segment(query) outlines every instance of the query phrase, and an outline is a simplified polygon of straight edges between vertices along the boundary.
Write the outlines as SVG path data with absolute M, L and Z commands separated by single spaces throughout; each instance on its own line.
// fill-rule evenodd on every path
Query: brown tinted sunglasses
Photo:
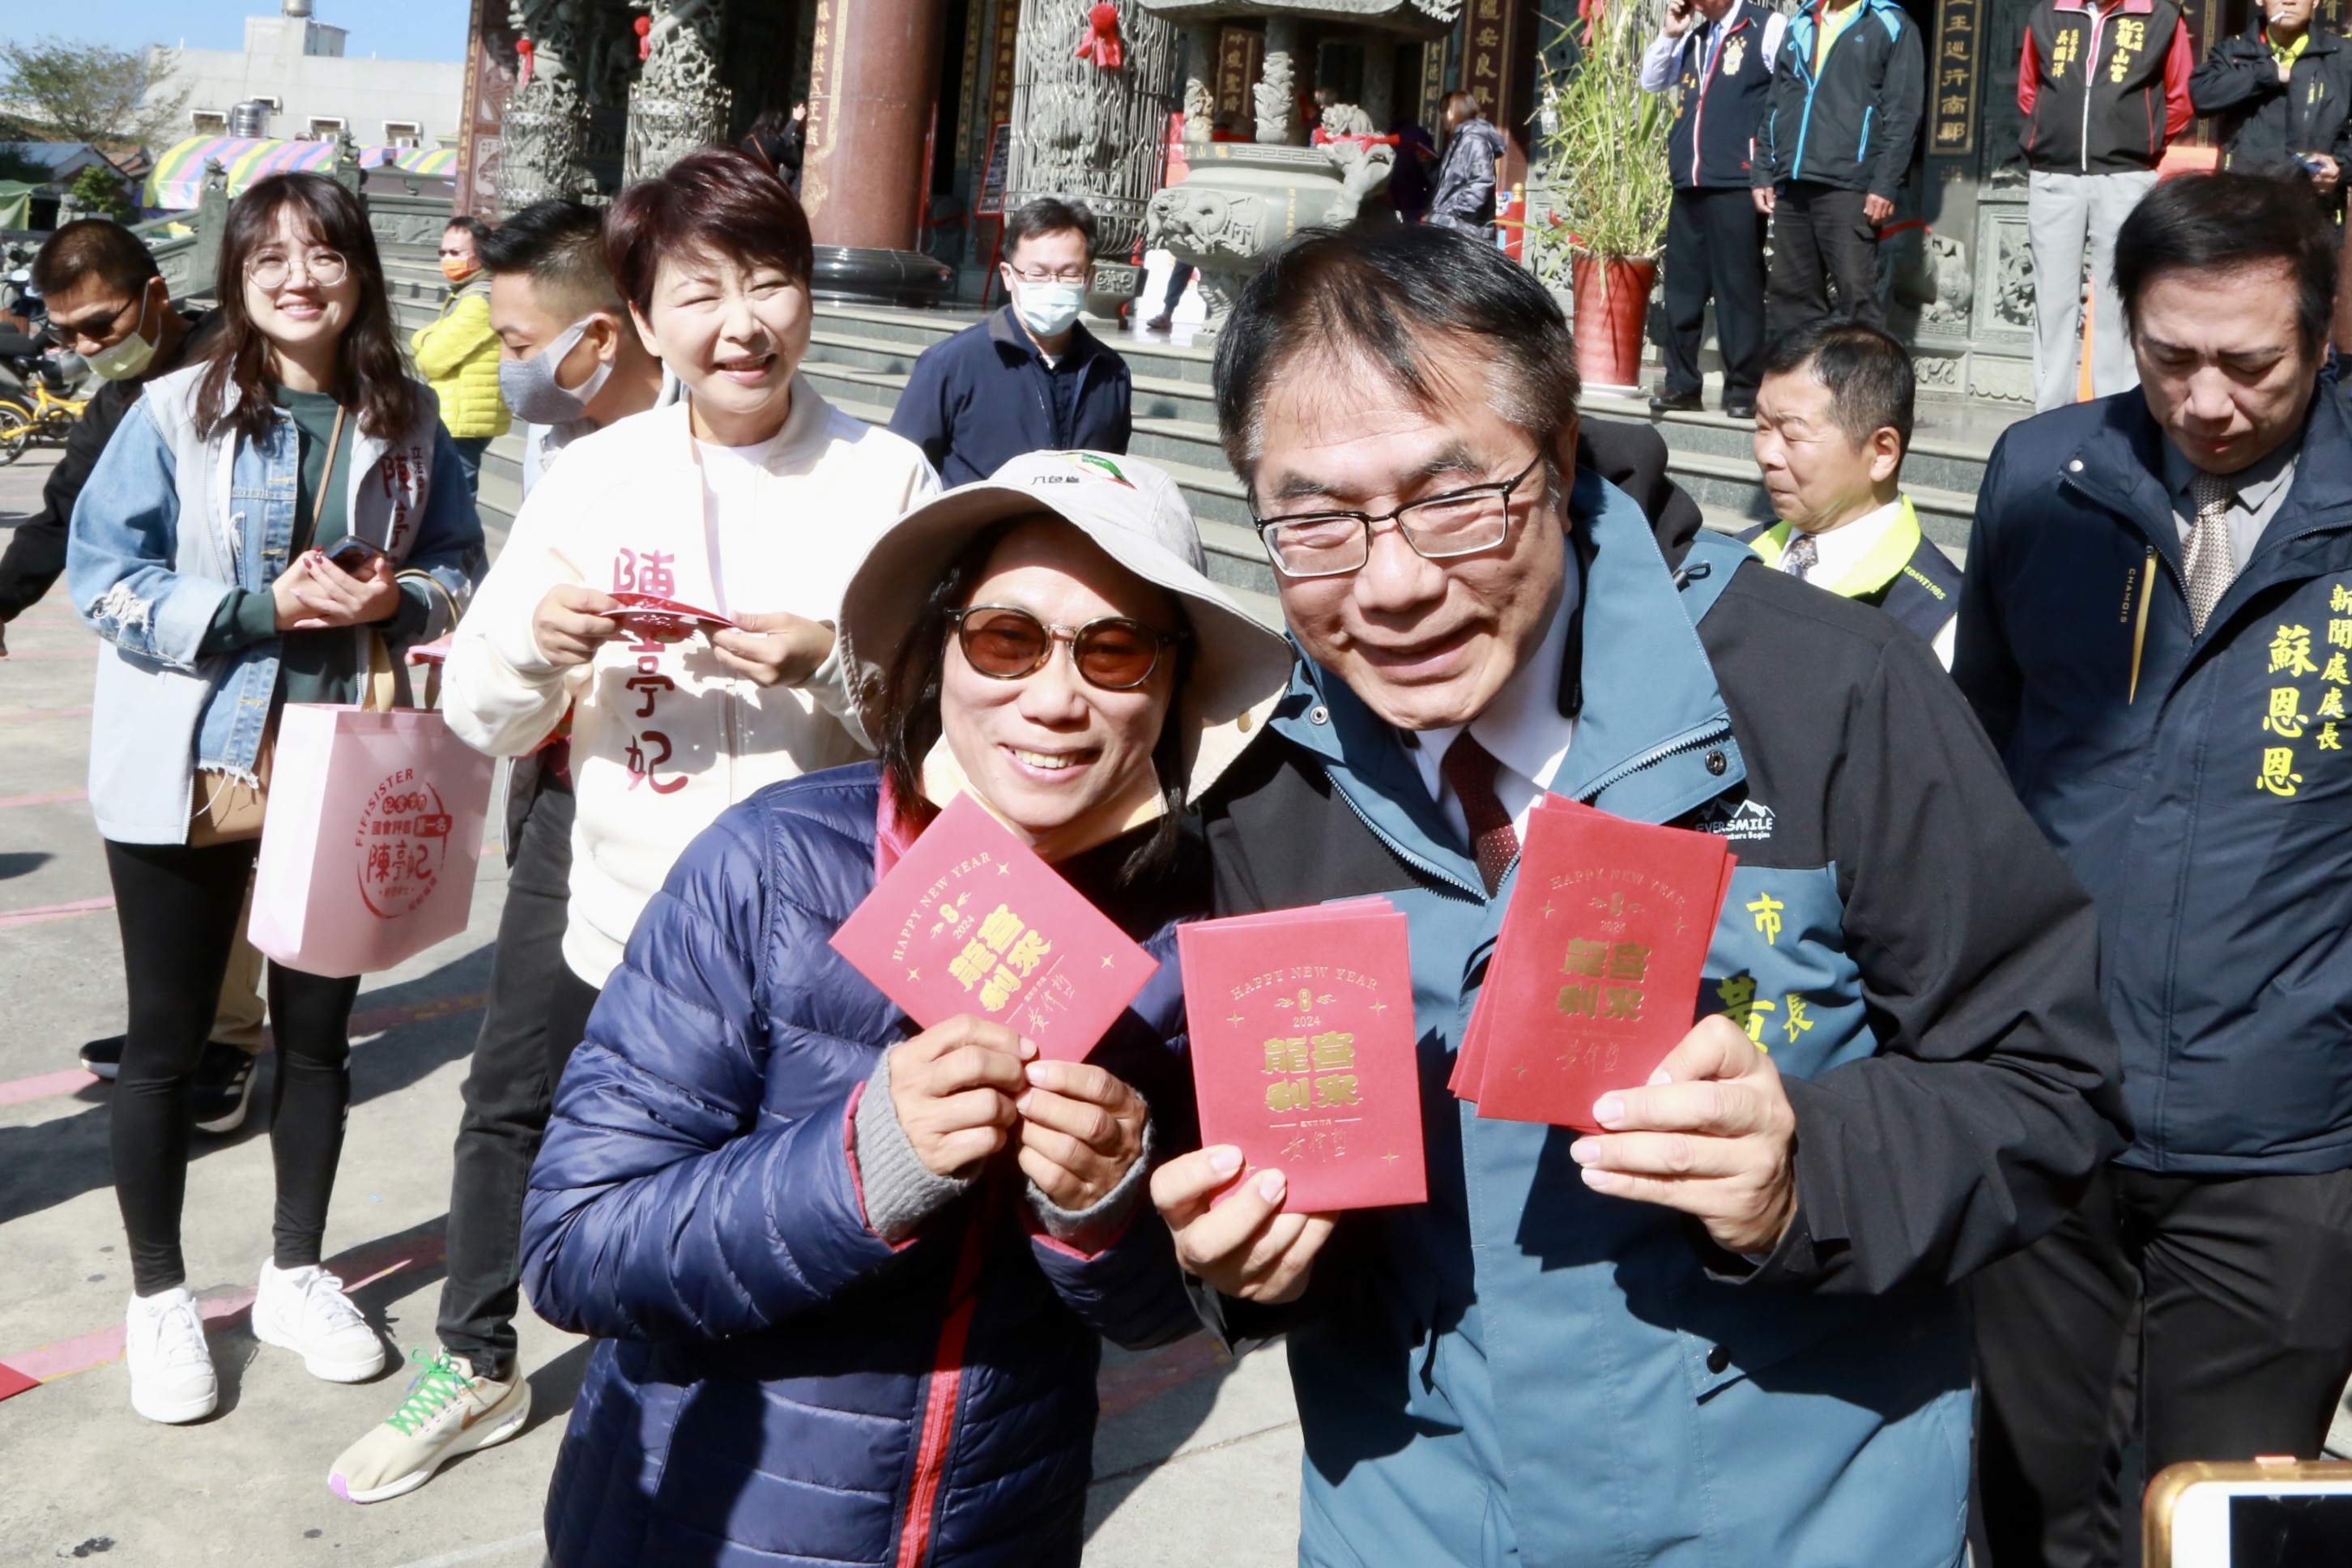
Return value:
M 1047 662 L 1056 641 L 1068 641 L 1073 663 L 1082 679 L 1099 689 L 1131 690 L 1149 681 L 1167 650 L 1182 643 L 1185 633 L 1169 633 L 1127 617 L 1103 617 L 1075 627 L 1050 626 L 1025 610 L 1009 606 L 976 605 L 950 612 L 965 660 L 978 672 L 992 679 L 1015 681 L 1034 673 Z

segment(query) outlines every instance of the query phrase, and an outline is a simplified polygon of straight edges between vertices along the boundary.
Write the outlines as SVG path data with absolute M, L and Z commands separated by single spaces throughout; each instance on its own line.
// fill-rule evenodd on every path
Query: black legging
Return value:
M 184 1283 L 180 1232 L 191 1126 L 188 1089 L 208 1037 L 257 844 L 249 842 L 199 847 L 109 843 L 105 846 L 121 935 L 129 1002 L 128 1031 L 113 1096 L 110 1137 L 117 1195 L 129 1241 L 135 1291 L 148 1296 Z M 348 1023 L 360 980 L 315 976 L 270 963 L 267 995 L 277 1051 L 270 1131 L 276 1176 L 273 1258 L 281 1269 L 318 1263 L 350 1097 Z

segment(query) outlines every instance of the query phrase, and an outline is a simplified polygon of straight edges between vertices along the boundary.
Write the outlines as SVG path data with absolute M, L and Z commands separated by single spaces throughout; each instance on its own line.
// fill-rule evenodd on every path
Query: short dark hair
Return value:
M 476 245 L 478 258 L 482 245 L 491 232 L 491 226 L 470 215 L 453 215 L 445 225 L 444 234 L 453 229 L 461 229 L 467 233 Z
M 746 265 L 768 263 L 804 288 L 813 282 L 814 253 L 808 221 L 799 201 L 777 173 L 738 147 L 710 146 L 686 154 L 660 174 L 625 188 L 612 205 L 604 230 L 607 266 L 621 294 L 641 314 L 648 314 L 660 261 L 698 252 Z
M 1045 195 L 1024 203 L 1005 217 L 1003 237 L 1003 254 L 1009 259 L 1023 241 L 1053 233 L 1077 232 L 1085 241 L 1088 260 L 1094 259 L 1097 228 L 1097 218 L 1085 204 Z
M 2224 272 L 2269 263 L 2285 266 L 2296 282 L 2298 331 L 2307 352 L 2325 349 L 2331 325 L 2337 260 L 2328 224 L 2317 197 L 2301 174 L 2284 177 L 2221 173 L 2175 178 L 2159 184 L 2138 202 L 2117 230 L 2113 276 L 2131 336 L 2138 338 L 2138 305 L 2151 281 L 2167 271 Z
M 1476 93 L 1466 89 L 1457 89 L 1446 94 L 1441 107 L 1441 113 L 1461 109 L 1469 119 L 1484 117 L 1487 111 L 1485 100 Z
M 1549 462 L 1557 437 L 1575 416 L 1580 387 L 1572 333 L 1558 302 L 1531 275 L 1492 247 L 1442 226 L 1413 225 L 1360 230 L 1307 230 L 1271 258 L 1244 289 L 1218 341 L 1213 377 L 1220 438 L 1234 470 L 1250 483 L 1261 451 L 1260 413 L 1274 376 L 1296 355 L 1312 351 L 1350 350 L 1384 370 L 1397 386 L 1426 404 L 1438 396 L 1424 360 L 1431 346 L 1447 340 L 1464 341 L 1485 370 L 1492 405 L 1501 416 L 1536 438 Z
M 78 219 L 57 229 L 41 246 L 30 267 L 33 287 L 44 297 L 68 292 L 96 277 L 112 292 L 127 297 L 139 293 L 161 270 L 145 243 L 123 225 L 103 216 Z
M 1907 352 L 1896 339 L 1874 326 L 1834 317 L 1788 331 L 1774 341 L 1767 352 L 1760 373 L 1765 378 L 1793 374 L 1808 368 L 1830 393 L 1832 419 L 1857 448 L 1880 428 L 1893 427 L 1902 450 L 1907 453 L 1915 418 L 1916 374 Z
M 600 209 L 571 199 L 549 199 L 527 206 L 478 239 L 478 256 L 490 276 L 528 274 L 552 311 L 576 318 L 599 310 L 623 314 L 625 305 L 608 268 L 604 248 L 604 215 Z

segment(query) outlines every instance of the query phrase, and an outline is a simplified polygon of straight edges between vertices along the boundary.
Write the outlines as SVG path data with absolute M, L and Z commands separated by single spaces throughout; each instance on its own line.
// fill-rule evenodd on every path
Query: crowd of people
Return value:
M 1670 0 L 1640 71 L 1644 90 L 1675 94 L 1668 140 L 1673 190 L 1664 251 L 1663 383 L 1649 402 L 1659 412 L 1702 408 L 1705 308 L 1714 302 L 1725 415 L 1745 420 L 1754 413 L 1766 345 L 1829 315 L 1885 325 L 1881 249 L 1916 158 L 1927 85 L 1919 26 L 1895 0 L 1826 0 L 1790 17 L 1757 0 Z M 2352 142 L 2352 52 L 2335 30 L 2315 20 L 2315 0 L 2259 0 L 2242 35 L 2219 37 L 2198 63 L 2181 7 L 2168 0 L 2037 0 L 2026 16 L 2016 79 L 2032 263 L 2035 408 L 2129 391 L 2138 381 L 2133 347 L 2114 284 L 2115 244 L 2123 221 L 2157 181 L 2168 151 L 2200 115 L 2215 120 L 2221 169 L 2302 179 L 2340 227 Z M 2086 274 L 2092 300 L 2084 376 Z
M 1964 573 L 1927 537 L 1901 482 L 1916 394 L 1908 353 L 1861 309 L 1793 310 L 1801 292 L 1846 289 L 1907 125 L 1868 96 L 1917 82 L 1916 30 L 1880 0 L 1787 20 L 1746 0 L 1691 0 L 1649 67 L 1755 109 L 1773 179 L 1691 112 L 1677 142 L 1675 228 L 1725 288 L 1765 211 L 1776 233 L 1771 308 L 1730 328 L 1774 523 L 1730 538 L 1671 479 L 1656 429 L 1585 414 L 1570 325 L 1549 293 L 1482 237 L 1439 220 L 1302 235 L 1242 291 L 1215 353 L 1216 426 L 1274 570 L 1286 639 L 1213 582 L 1183 493 L 1129 444 L 1128 369 L 1078 319 L 1094 262 L 1091 216 L 1048 199 L 1008 217 L 1004 308 L 921 357 L 887 431 L 832 407 L 801 371 L 814 318 L 810 228 L 774 157 L 711 147 L 596 207 L 551 201 L 445 239 L 451 301 L 403 354 L 364 212 L 330 180 L 275 174 L 233 204 L 211 313 L 181 318 L 136 237 L 100 219 L 60 229 L 35 267 L 56 331 L 109 379 L 45 495 L 65 586 L 101 645 L 89 789 L 122 930 L 129 1029 L 110 1044 L 114 1181 L 134 1269 L 124 1352 L 133 1410 L 174 1424 L 213 1413 L 217 1382 L 179 1235 L 189 1144 L 227 1076 L 249 1092 L 257 959 L 241 934 L 284 703 L 411 702 L 406 650 L 447 637 L 438 707 L 455 736 L 505 760 L 508 889 L 455 1147 L 436 1338 L 396 1402 L 330 1467 L 338 1496 L 381 1502 L 524 1427 L 521 1304 L 595 1342 L 547 1496 L 547 1550 L 559 1568 L 685 1560 L 1074 1564 L 1081 1553 L 1100 1345 L 1286 1339 L 1305 1440 L 1298 1554 L 1306 1563 L 1730 1561 L 1947 1565 L 2119 1563 L 2118 1463 L 2317 1455 L 2352 1363 L 2352 1090 L 2344 1020 L 2352 1013 L 2352 425 L 2327 340 L 2337 253 L 2316 170 L 2184 177 L 2138 194 L 2102 250 L 2136 386 L 2018 424 L 1991 455 Z M 1175 932 L 1185 921 L 1380 895 L 1409 921 L 1429 1200 L 1407 1208 L 1298 1213 L 1282 1172 L 1201 1142 Z M 1602 1096 L 1591 1134 L 1475 1115 L 1443 1087 L 1515 891 L 1518 845 L 1547 795 L 1724 837 L 1738 858 L 1691 1028 L 1654 1076 Z M 969 1015 L 919 1030 L 828 940 L 948 805 L 969 794 L 1163 965 L 1085 1062 L 1049 1060 L 1011 1026 Z M 253 1331 L 330 1382 L 377 1376 L 385 1341 L 324 1263 L 358 982 L 267 963 L 274 1231 Z M 493 563 L 472 499 L 484 443 L 508 416 L 527 424 L 524 500 Z M 709 606 L 724 628 L 652 637 L 617 614 L 628 591 Z M 2164 0 L 2123 0 L 2151 55 L 2138 91 L 2170 79 Z M 2033 38 L 2105 16 L 2043 1 Z M 1694 331 L 1701 306 L 1669 262 L 1669 317 Z M 2295 71 L 2338 52 L 2306 15 Z M 2105 196 L 2053 184 L 2095 229 Z

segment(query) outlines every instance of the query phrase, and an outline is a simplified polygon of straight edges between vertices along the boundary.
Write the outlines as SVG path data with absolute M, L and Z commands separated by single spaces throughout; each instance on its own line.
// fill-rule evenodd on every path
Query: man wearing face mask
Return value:
M 574 201 L 551 200 L 530 205 L 479 238 L 477 250 L 488 278 L 488 322 L 500 345 L 499 388 L 504 405 L 527 425 L 521 488 L 526 495 L 566 445 L 619 419 L 675 400 L 677 387 L 628 325 L 626 311 L 605 263 L 600 210 Z
M 466 1109 L 454 1144 L 445 1279 L 436 1324 L 439 1342 L 472 1370 L 474 1406 L 447 1404 L 434 1419 L 420 1419 L 406 1403 L 345 1450 L 332 1469 L 354 1500 L 378 1500 L 421 1486 L 446 1459 L 516 1430 L 530 1394 L 515 1371 L 521 1191 L 569 1047 L 551 1048 L 548 1022 L 569 915 L 575 810 L 568 715 L 541 747 L 511 760 L 503 833 L 509 874 L 493 954 L 490 994 L 462 1092 Z M 479 238 L 479 257 L 488 278 L 488 320 L 500 345 L 499 381 L 506 405 L 528 423 L 524 493 L 571 441 L 677 398 L 677 387 L 626 321 L 626 309 L 605 262 L 603 214 L 580 203 L 555 199 L 529 206 Z
M 180 367 L 205 331 L 208 317 L 178 312 L 150 251 L 129 229 L 106 218 L 88 218 L 63 226 L 46 241 L 31 265 L 33 285 L 47 301 L 52 339 L 82 358 L 101 381 L 44 486 L 42 509 L 15 530 L 0 564 L 0 629 L 43 596 L 64 570 L 69 519 L 82 488 L 115 429 L 141 396 L 146 384 Z M 240 940 L 226 974 L 213 1032 L 191 1090 L 194 1124 L 205 1132 L 227 1133 L 241 1125 L 249 1100 L 265 1015 L 260 992 L 260 955 Z M 119 1066 L 124 1037 L 117 1035 L 87 1042 L 79 1053 L 82 1068 L 110 1080 Z
M 1011 301 L 990 318 L 926 350 L 918 360 L 888 428 L 920 447 L 947 487 L 985 479 L 1013 458 L 1035 450 L 1087 448 L 1124 455 L 1130 437 L 1131 383 L 1124 359 L 1091 334 L 1077 318 L 1092 280 L 1096 219 L 1085 205 L 1041 196 L 1005 217 L 1001 270 Z

